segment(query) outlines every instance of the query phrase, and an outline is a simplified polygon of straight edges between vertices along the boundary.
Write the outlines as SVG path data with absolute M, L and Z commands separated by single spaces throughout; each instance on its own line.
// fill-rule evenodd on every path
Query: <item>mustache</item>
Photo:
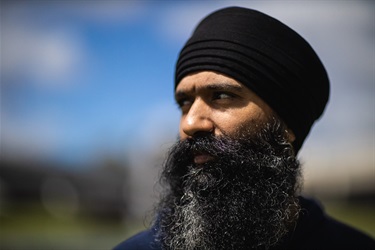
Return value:
M 200 133 L 194 136 L 177 142 L 170 150 L 169 155 L 175 154 L 175 158 L 185 159 L 187 158 L 191 158 L 198 153 L 205 153 L 215 157 L 220 157 L 238 153 L 241 147 L 245 147 L 253 154 L 260 153 L 274 155 L 283 155 L 285 154 L 294 155 L 292 144 L 287 141 L 285 132 L 287 127 L 274 118 L 271 122 L 265 124 L 262 129 L 256 132 L 247 131 L 235 138 L 224 134 L 225 135 L 216 136 L 210 133 Z
M 252 131 L 246 131 L 234 138 L 225 134 L 217 136 L 210 133 L 200 133 L 176 143 L 173 148 L 174 153 L 176 153 L 180 150 L 184 150 L 185 153 L 189 152 L 187 156 L 191 157 L 196 153 L 207 153 L 213 156 L 220 157 L 220 156 L 238 152 L 238 149 L 242 146 L 252 149 L 256 152 L 278 155 L 286 153 L 293 154 L 294 156 L 292 144 L 287 141 L 286 136 L 286 126 L 277 119 L 273 118 L 256 132 Z M 286 150 L 290 150 L 287 152 L 282 152 Z M 183 157 L 183 154 L 178 156 Z
M 225 136 L 216 137 L 212 135 L 202 135 L 191 138 L 188 138 L 182 141 L 177 142 L 171 149 L 168 157 L 165 163 L 165 167 L 161 176 L 161 182 L 171 187 L 172 191 L 180 194 L 180 196 L 183 192 L 184 183 L 193 177 L 202 174 L 212 172 L 216 162 L 220 162 L 224 167 L 232 159 L 234 155 L 238 155 L 240 147 L 240 141 L 235 141 Z M 194 157 L 199 154 L 207 154 L 212 156 L 212 160 L 198 165 L 194 163 Z
M 236 148 L 233 142 L 229 143 L 229 138 L 225 136 L 216 137 L 210 134 L 205 135 L 201 135 L 185 139 L 177 143 L 173 149 L 175 154 L 175 158 L 186 159 L 194 157 L 197 154 L 205 153 L 215 157 L 219 157 L 227 154 L 236 150 Z
M 276 160 L 281 159 L 292 168 L 297 167 L 293 163 L 295 160 L 292 144 L 288 142 L 285 136 L 285 126 L 278 122 L 271 122 L 266 124 L 261 130 L 249 137 L 244 135 L 238 137 L 234 139 L 226 135 L 215 136 L 211 134 L 200 134 L 178 142 L 171 148 L 164 164 L 164 168 L 161 174 L 160 183 L 170 187 L 170 190 L 176 194 L 183 194 L 183 183 L 192 176 L 200 174 L 220 174 L 212 168 L 220 166 L 221 169 L 217 171 L 224 171 L 229 174 L 235 174 L 239 167 L 243 166 L 249 163 L 249 159 L 252 163 L 258 162 L 261 164 L 254 164 L 254 168 L 264 167 L 269 169 L 271 167 L 263 164 L 265 157 L 274 157 Z M 213 156 L 211 160 L 197 166 L 194 162 L 194 156 L 201 153 Z M 281 169 L 273 168 L 270 172 L 277 172 Z

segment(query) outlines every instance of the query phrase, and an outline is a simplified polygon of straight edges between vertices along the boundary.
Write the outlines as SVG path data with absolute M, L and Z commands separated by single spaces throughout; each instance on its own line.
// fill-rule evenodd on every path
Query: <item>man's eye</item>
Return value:
M 192 101 L 188 99 L 180 99 L 182 100 L 178 100 L 177 103 L 180 109 L 186 108 L 187 107 L 191 105 L 192 103 Z
M 213 98 L 214 100 L 221 99 L 230 99 L 234 98 L 234 95 L 229 93 L 222 92 L 218 92 L 213 94 Z

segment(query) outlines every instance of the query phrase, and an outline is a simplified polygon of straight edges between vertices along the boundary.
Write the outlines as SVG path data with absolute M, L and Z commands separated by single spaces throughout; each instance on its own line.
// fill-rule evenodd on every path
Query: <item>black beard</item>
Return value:
M 210 136 L 197 137 L 179 142 L 171 149 L 162 173 L 162 180 L 168 187 L 166 194 L 159 204 L 156 225 L 159 229 L 157 237 L 164 249 L 267 249 L 279 242 L 288 231 L 297 221 L 299 209 L 297 194 L 299 186 L 300 166 L 294 155 L 292 147 L 285 138 L 285 129 L 277 122 L 273 122 L 251 138 L 230 139 L 224 136 L 217 138 Z M 195 152 L 210 154 L 214 159 L 201 165 L 197 166 L 193 160 Z

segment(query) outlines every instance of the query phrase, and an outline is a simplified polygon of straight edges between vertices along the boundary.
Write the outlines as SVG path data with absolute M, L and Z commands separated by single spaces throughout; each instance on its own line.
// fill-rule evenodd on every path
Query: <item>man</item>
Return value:
M 323 65 L 309 44 L 295 32 L 280 22 L 262 13 L 248 9 L 233 7 L 220 10 L 211 14 L 200 23 L 180 53 L 176 68 L 175 85 L 175 98 L 182 112 L 179 131 L 180 140 L 171 150 L 163 168 L 162 181 L 166 186 L 166 191 L 158 206 L 152 229 L 139 233 L 120 245 L 115 249 L 375 249 L 375 244 L 371 238 L 327 216 L 316 202 L 298 196 L 300 184 L 300 165 L 296 156 L 313 124 L 322 115 L 329 96 L 329 80 Z

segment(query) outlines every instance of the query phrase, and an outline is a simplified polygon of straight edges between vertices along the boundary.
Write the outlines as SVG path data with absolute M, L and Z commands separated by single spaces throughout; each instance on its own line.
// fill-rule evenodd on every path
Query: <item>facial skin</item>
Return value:
M 189 75 L 182 79 L 176 89 L 175 98 L 182 111 L 179 130 L 180 138 L 182 140 L 193 137 L 197 134 L 204 133 L 209 133 L 215 136 L 225 135 L 236 139 L 240 135 L 251 135 L 257 132 L 273 116 L 277 116 L 274 112 L 264 101 L 248 88 L 237 81 L 231 78 L 221 74 L 209 71 L 204 71 Z M 195 159 L 195 163 L 204 163 L 212 158 L 208 155 L 196 155 Z M 286 131 L 289 142 L 293 142 L 295 138 L 293 133 L 289 130 Z
M 253 92 L 249 89 L 233 79 L 214 72 L 205 71 L 190 75 L 182 79 L 176 89 L 176 100 L 181 109 L 182 113 L 180 124 L 180 137 L 182 140 L 193 136 L 198 132 L 209 132 L 217 136 L 225 134 L 231 136 L 238 134 L 238 125 L 240 124 L 244 127 L 255 127 L 256 124 L 265 122 L 269 116 L 273 113 L 272 109 Z
M 293 133 L 289 132 L 285 124 L 264 101 L 249 89 L 233 79 L 217 73 L 206 71 L 185 76 L 176 88 L 176 100 L 182 112 L 180 127 L 180 140 L 170 149 L 163 167 L 160 180 L 165 189 L 156 210 L 157 241 L 161 243 L 163 249 L 209 250 L 234 249 L 266 249 L 278 243 L 290 228 L 294 227 L 298 217 L 299 207 L 297 197 L 300 172 L 299 163 L 294 154 L 291 142 L 294 138 Z

